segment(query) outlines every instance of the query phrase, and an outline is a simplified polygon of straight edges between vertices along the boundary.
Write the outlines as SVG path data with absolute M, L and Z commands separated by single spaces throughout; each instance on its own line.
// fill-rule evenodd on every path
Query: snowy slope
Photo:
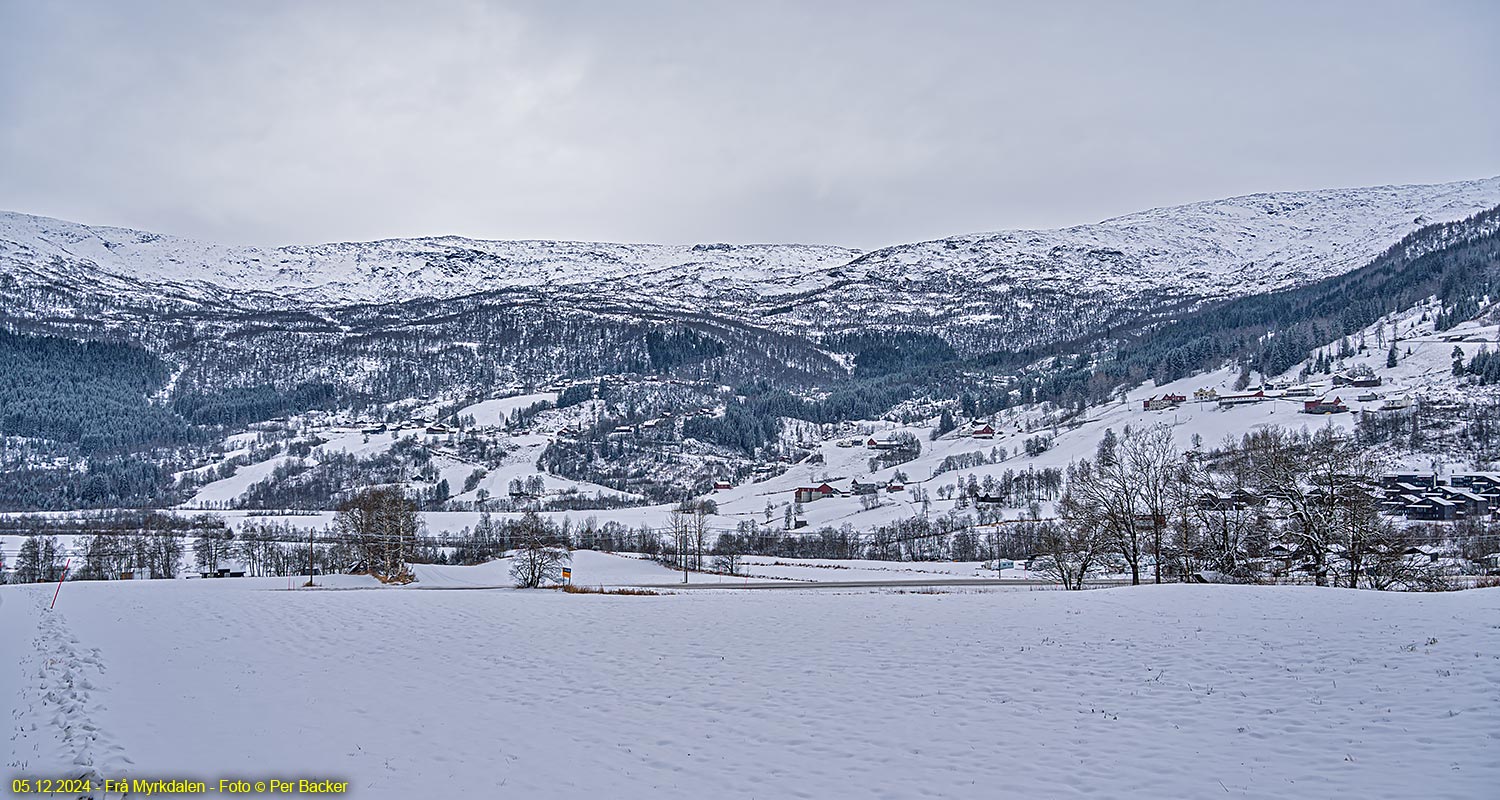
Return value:
M 763 798 L 767 797 L 1474 798 L 1490 796 L 1500 774 L 1493 750 L 1500 728 L 1494 688 L 1500 681 L 1500 593 L 1494 590 L 1431 595 L 1288 587 L 1166 586 L 1079 592 L 919 594 L 718 593 L 653 597 L 606 597 L 506 591 L 256 591 L 251 580 L 70 583 L 50 613 L 51 587 L 0 587 L 0 640 L 15 643 L 0 670 L 0 714 L 14 723 L 0 750 L 8 774 L 196 778 L 296 776 L 350 781 L 348 797 Z

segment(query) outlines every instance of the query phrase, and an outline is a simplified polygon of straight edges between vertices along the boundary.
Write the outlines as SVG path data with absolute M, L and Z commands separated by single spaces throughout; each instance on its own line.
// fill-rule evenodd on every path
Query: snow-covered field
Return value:
M 1068 593 L 1055 591 L 916 593 L 744 592 L 617 597 L 515 591 L 275 590 L 275 580 L 70 583 L 50 613 L 51 586 L 0 587 L 0 706 L 10 710 L 3 754 L 7 777 L 82 774 L 197 778 L 295 776 L 349 780 L 352 797 L 1239 797 L 1482 798 L 1500 783 L 1500 589 L 1423 596 L 1294 587 L 1167 586 Z

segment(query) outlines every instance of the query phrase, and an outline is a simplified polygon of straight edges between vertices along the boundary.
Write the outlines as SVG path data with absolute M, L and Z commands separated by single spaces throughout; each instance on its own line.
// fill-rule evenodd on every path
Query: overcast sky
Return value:
M 441 2 L 56 2 L 0 0 L 0 208 L 238 243 L 281 244 L 421 235 L 633 241 L 826 242 L 865 248 L 965 232 L 1084 223 L 1145 208 L 1268 190 L 1461 180 L 1500 174 L 1500 2 L 910 2 Z

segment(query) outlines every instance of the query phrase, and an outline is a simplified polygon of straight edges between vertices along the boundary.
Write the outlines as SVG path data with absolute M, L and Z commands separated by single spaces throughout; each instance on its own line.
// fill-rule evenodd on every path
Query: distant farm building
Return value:
M 1304 402 L 1303 413 L 1310 414 L 1331 414 L 1348 412 L 1349 408 L 1345 405 L 1339 397 L 1324 398 Z
M 1166 394 L 1159 397 L 1153 396 L 1142 401 L 1143 406 L 1143 410 L 1150 411 L 1164 410 L 1175 407 L 1186 401 L 1186 396 L 1178 394 Z
M 1267 398 L 1263 390 L 1252 393 L 1244 394 L 1227 394 L 1219 396 L 1217 400 L 1220 407 L 1227 407 L 1264 402 Z
M 1340 373 L 1333 376 L 1332 381 L 1335 387 L 1348 386 L 1358 388 L 1370 388 L 1382 386 L 1382 379 L 1377 376 L 1369 375 L 1350 375 L 1346 373 Z
M 794 498 L 796 502 L 806 503 L 825 498 L 846 495 L 839 488 L 829 482 L 824 482 L 817 485 L 799 487 L 794 490 Z
M 1256 493 L 1243 489 L 1238 489 L 1228 492 L 1206 492 L 1199 496 L 1198 503 L 1199 509 L 1205 511 L 1238 511 L 1261 506 L 1266 503 L 1266 498 Z
M 970 436 L 974 438 L 994 438 L 996 431 L 989 423 L 985 423 L 971 429 Z
M 1413 404 L 1410 397 L 1402 396 L 1400 397 L 1388 397 L 1377 410 L 1385 412 L 1394 411 L 1401 411 L 1410 408 Z

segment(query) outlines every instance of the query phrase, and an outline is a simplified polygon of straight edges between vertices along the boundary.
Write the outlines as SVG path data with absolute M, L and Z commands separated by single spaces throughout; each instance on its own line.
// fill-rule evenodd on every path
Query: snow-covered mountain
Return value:
M 234 248 L 16 215 L 0 216 L 0 361 L 6 368 L 0 434 L 25 441 L 0 462 L 0 490 L 28 508 L 188 499 L 200 483 L 213 503 L 233 472 L 201 451 L 218 436 L 282 430 L 300 415 L 331 414 L 360 442 L 393 426 L 461 425 L 464 411 L 510 395 L 553 397 L 566 418 L 541 426 L 529 401 L 489 426 L 505 431 L 482 447 L 444 451 L 455 473 L 426 450 L 357 466 L 368 483 L 417 480 L 428 497 L 508 489 L 469 483 L 476 467 L 498 472 L 511 458 L 573 483 L 663 502 L 722 480 L 782 474 L 814 455 L 846 474 L 892 468 L 834 442 L 868 421 L 928 425 L 943 412 L 976 416 L 1037 405 L 1052 429 L 1148 380 L 1187 395 L 1207 369 L 1225 386 L 1249 383 L 1251 369 L 1270 375 L 1337 358 L 1386 363 L 1411 358 L 1412 323 L 1386 319 L 1389 309 L 1420 307 L 1441 348 L 1454 322 L 1492 316 L 1500 178 L 1459 184 L 1256 196 L 1153 211 L 1065 230 L 971 235 L 860 254 L 831 247 L 598 245 L 427 239 L 276 249 Z M 271 507 L 327 502 L 351 480 L 345 460 L 318 460 L 307 442 L 259 450 L 234 497 Z M 1006 424 L 1007 448 L 1031 453 L 1040 426 Z M 85 486 L 75 480 L 79 463 L 101 455 L 116 458 Z M 973 461 L 968 440 L 952 453 L 923 445 L 929 456 Z M 136 470 L 148 449 L 155 475 Z M 539 438 L 517 450 L 516 431 Z M 1300 284 L 1283 297 L 1258 293 Z M 1288 423 L 1304 421 L 1289 403 Z
M 263 306 L 270 298 L 295 297 L 299 303 L 329 306 L 453 297 L 505 288 L 588 289 L 621 298 L 735 315 L 777 310 L 787 322 L 808 325 L 850 315 L 896 321 L 908 315 L 950 323 L 983 322 L 1014 305 L 1026 310 L 1038 297 L 1075 296 L 1089 304 L 1153 294 L 1162 300 L 1219 298 L 1282 288 L 1354 269 L 1421 225 L 1461 218 L 1500 204 L 1499 177 L 1454 183 L 1260 194 L 1153 210 L 1065 229 L 974 234 L 887 248 L 867 254 L 839 247 L 799 245 L 654 245 L 537 241 L 489 241 L 444 237 L 265 248 L 221 245 L 132 230 L 93 226 L 16 213 L 0 213 L 0 273 L 15 286 L 67 286 Z
M 1308 283 L 1357 269 L 1416 229 L 1429 224 L 1454 221 L 1500 204 L 1499 177 L 1458 183 L 1259 194 L 1148 211 L 1065 229 L 976 234 L 886 248 L 862 256 L 841 270 L 847 277 L 787 313 L 803 325 L 833 318 L 905 320 L 913 324 L 934 325 L 972 351 L 1032 344 L 1087 335 L 1103 326 L 1126 324 L 1139 316 L 1177 310 L 1209 300 L 1244 296 Z
M 6 273 L 24 281 L 126 286 L 190 298 L 280 296 L 327 306 L 445 298 L 506 289 L 613 285 L 655 296 L 701 295 L 706 287 L 715 295 L 771 295 L 818 288 L 829 270 L 856 258 L 858 251 L 828 246 L 792 245 L 651 245 L 529 240 L 487 241 L 451 236 L 272 248 L 222 245 L 127 229 L 93 226 L 17 213 L 0 213 L 0 258 Z

